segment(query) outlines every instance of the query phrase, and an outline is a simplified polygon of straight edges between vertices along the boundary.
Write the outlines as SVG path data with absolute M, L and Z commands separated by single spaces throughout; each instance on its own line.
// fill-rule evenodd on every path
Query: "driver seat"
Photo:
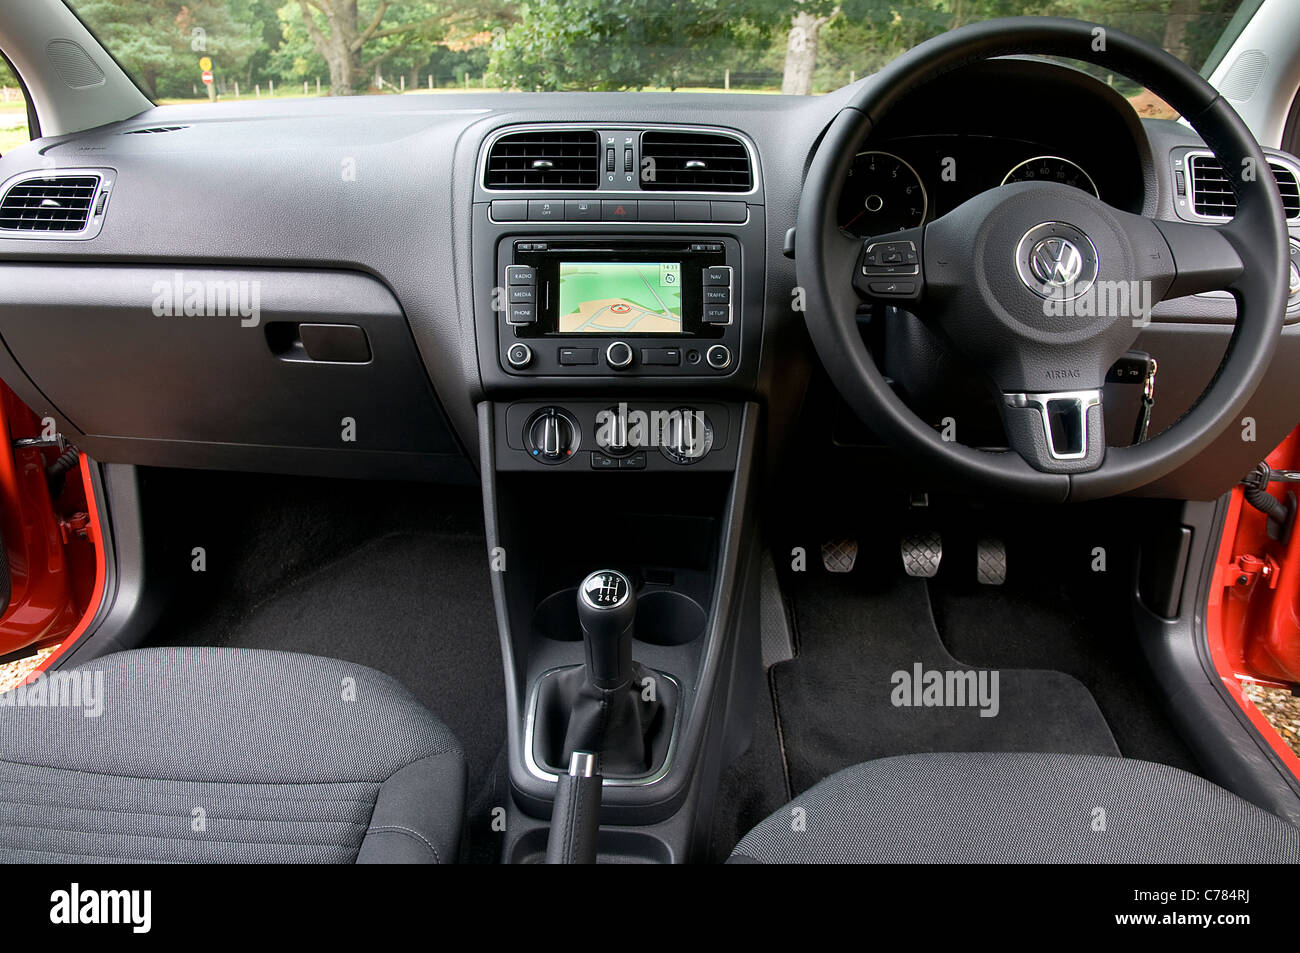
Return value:
M 1300 863 L 1300 828 L 1195 775 L 1163 765 L 1117 757 L 1022 753 L 930 753 L 886 758 L 847 768 L 824 780 L 760 824 L 736 846 L 729 863 Z

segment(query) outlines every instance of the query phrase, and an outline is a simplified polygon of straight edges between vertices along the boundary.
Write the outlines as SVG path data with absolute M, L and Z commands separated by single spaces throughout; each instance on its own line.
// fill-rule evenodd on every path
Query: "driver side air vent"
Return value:
M 752 175 L 748 150 L 740 140 L 724 134 L 666 131 L 646 131 L 642 137 L 642 189 L 656 191 L 747 192 L 752 188 Z
M 0 230 L 11 230 L 37 232 L 81 232 L 89 223 L 92 205 L 100 180 L 97 175 L 55 176 L 26 178 L 13 185 L 0 200 Z
M 499 138 L 492 144 L 487 160 L 484 186 L 491 189 L 508 190 L 542 190 L 597 189 L 600 183 L 600 142 L 598 133 L 593 130 L 539 130 L 508 134 Z
M 1200 216 L 1223 219 L 1231 218 L 1236 212 L 1237 200 L 1232 186 L 1219 160 L 1214 155 L 1203 153 L 1189 155 L 1189 168 L 1193 211 Z M 1287 219 L 1292 220 L 1300 218 L 1300 184 L 1294 171 L 1287 165 L 1271 159 L 1269 164 L 1279 187 Z

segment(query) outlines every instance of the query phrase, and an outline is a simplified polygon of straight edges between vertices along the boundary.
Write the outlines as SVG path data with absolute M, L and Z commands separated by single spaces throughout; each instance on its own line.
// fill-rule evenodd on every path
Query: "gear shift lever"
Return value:
M 631 646 L 636 610 L 636 597 L 629 580 L 624 574 L 615 570 L 599 570 L 587 576 L 578 588 L 577 605 L 579 622 L 583 631 L 588 677 L 593 685 L 603 690 L 612 690 L 624 687 L 631 681 L 633 674 Z

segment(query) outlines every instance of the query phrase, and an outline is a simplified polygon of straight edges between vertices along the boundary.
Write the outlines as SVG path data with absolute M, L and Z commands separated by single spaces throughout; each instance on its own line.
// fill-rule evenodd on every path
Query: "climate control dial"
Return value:
M 664 427 L 660 448 L 663 456 L 678 465 L 692 465 L 703 459 L 711 450 L 714 438 L 711 421 L 702 411 L 689 407 L 679 407 L 670 413 Z
M 580 429 L 574 418 L 564 409 L 556 407 L 546 407 L 529 416 L 524 429 L 524 443 L 529 454 L 540 463 L 547 465 L 556 465 L 566 462 L 577 451 L 581 437 Z

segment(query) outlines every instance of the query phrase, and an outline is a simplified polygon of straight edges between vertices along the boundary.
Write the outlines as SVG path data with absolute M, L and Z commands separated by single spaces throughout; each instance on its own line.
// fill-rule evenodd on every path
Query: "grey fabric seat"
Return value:
M 1300 861 L 1300 829 L 1197 776 L 1166 766 L 1121 758 L 1054 754 L 969 753 L 891 757 L 848 768 L 819 783 L 751 831 L 735 849 L 730 862 L 771 863 L 1248 863 Z
M 280 652 L 206 648 L 161 648 L 114 653 L 58 675 L 61 685 L 45 680 L 46 700 L 29 688 L 0 695 L 0 860 L 11 862 L 454 862 L 458 850 L 466 780 L 462 752 L 451 732 L 392 678 L 368 668 L 334 660 Z

